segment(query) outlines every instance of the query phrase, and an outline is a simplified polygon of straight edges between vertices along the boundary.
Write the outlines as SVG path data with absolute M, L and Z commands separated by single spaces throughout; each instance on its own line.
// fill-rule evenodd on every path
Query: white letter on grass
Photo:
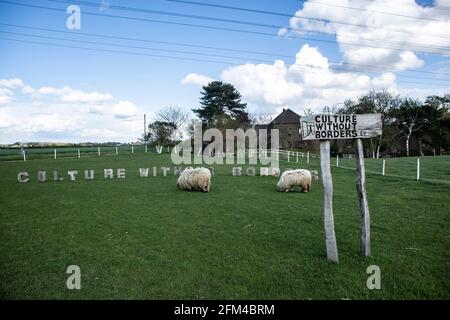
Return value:
M 70 176 L 70 180 L 73 181 L 77 180 L 76 179 L 76 175 L 78 174 L 78 171 L 69 171 L 66 173 Z
M 26 172 L 19 172 L 17 176 L 18 182 L 23 183 L 25 183 L 29 181 L 29 174 Z
M 113 169 L 104 169 L 104 177 L 105 179 L 109 178 L 112 179 L 113 177 Z
M 125 169 L 121 168 L 122 169 L 117 169 L 117 178 L 119 178 L 124 179 L 125 177 Z
M 139 168 L 139 173 L 140 177 L 148 177 L 149 172 L 149 168 Z

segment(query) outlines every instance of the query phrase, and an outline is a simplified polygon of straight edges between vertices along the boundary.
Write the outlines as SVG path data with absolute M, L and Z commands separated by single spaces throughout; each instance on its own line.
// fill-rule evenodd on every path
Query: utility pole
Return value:
M 147 152 L 147 144 L 146 131 L 147 127 L 146 122 L 146 115 L 144 112 L 144 138 L 145 148 L 145 152 Z

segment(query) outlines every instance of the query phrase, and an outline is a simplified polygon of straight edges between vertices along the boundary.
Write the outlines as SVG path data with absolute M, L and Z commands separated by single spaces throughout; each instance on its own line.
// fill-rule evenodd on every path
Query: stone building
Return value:
M 268 124 L 260 124 L 255 126 L 255 130 L 262 129 L 268 129 L 268 141 L 270 141 L 270 129 L 279 129 L 280 148 L 284 149 L 288 149 L 297 148 L 301 147 L 300 124 L 300 116 L 296 113 L 288 108 L 286 108 L 274 119 Z

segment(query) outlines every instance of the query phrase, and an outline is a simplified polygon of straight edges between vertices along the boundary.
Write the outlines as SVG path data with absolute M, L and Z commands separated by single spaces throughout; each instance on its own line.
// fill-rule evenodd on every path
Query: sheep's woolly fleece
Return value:
M 293 191 L 295 188 L 297 186 L 301 188 L 303 192 L 308 192 L 311 190 L 312 176 L 311 172 L 309 170 L 301 169 L 297 169 L 293 170 L 288 170 L 283 172 L 277 184 L 277 190 L 282 192 L 286 192 Z
M 182 171 L 177 181 L 177 187 L 182 190 L 191 191 L 198 191 L 209 192 L 211 184 L 211 173 L 209 169 L 205 168 L 187 168 Z

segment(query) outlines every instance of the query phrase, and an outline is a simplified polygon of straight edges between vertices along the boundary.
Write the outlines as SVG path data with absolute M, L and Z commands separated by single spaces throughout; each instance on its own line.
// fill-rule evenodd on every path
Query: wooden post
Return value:
M 417 158 L 417 169 L 416 180 L 419 181 L 420 179 L 420 158 Z
M 337 153 L 336 158 L 336 167 L 339 167 L 339 156 Z
M 118 147 L 116 145 L 116 155 L 118 155 Z
M 361 254 L 366 257 L 371 255 L 370 232 L 370 216 L 366 192 L 365 183 L 365 170 L 364 157 L 363 144 L 361 139 L 356 139 L 356 170 L 356 186 L 358 194 L 360 206 L 360 242 Z
M 80 158 L 80 149 L 77 150 L 78 154 L 78 158 Z
M 338 255 L 336 239 L 334 227 L 333 208 L 332 203 L 333 189 L 331 172 L 330 165 L 330 142 L 327 140 L 320 142 L 320 160 L 322 180 L 324 189 L 324 224 L 326 241 L 326 245 L 327 259 L 335 262 L 339 262 Z
M 296 155 L 296 161 L 298 164 L 299 160 L 299 153 L 297 150 Z
M 382 176 L 386 175 L 385 174 L 385 159 L 383 159 L 382 162 Z
M 287 161 L 290 162 L 290 151 L 287 151 Z
M 100 156 L 100 147 L 98 147 L 98 156 Z
M 148 147 L 146 143 L 145 148 L 145 153 L 149 152 L 148 151 Z
M 310 158 L 309 155 L 309 150 L 307 153 L 307 163 L 308 165 L 310 161 L 309 158 Z
M 131 153 L 134 154 L 134 147 L 132 144 L 131 149 Z
M 22 151 L 23 155 L 23 161 L 26 161 L 26 152 L 23 148 L 23 153 Z
M 54 159 L 58 159 L 57 158 L 56 152 L 57 153 L 56 149 L 54 149 Z

